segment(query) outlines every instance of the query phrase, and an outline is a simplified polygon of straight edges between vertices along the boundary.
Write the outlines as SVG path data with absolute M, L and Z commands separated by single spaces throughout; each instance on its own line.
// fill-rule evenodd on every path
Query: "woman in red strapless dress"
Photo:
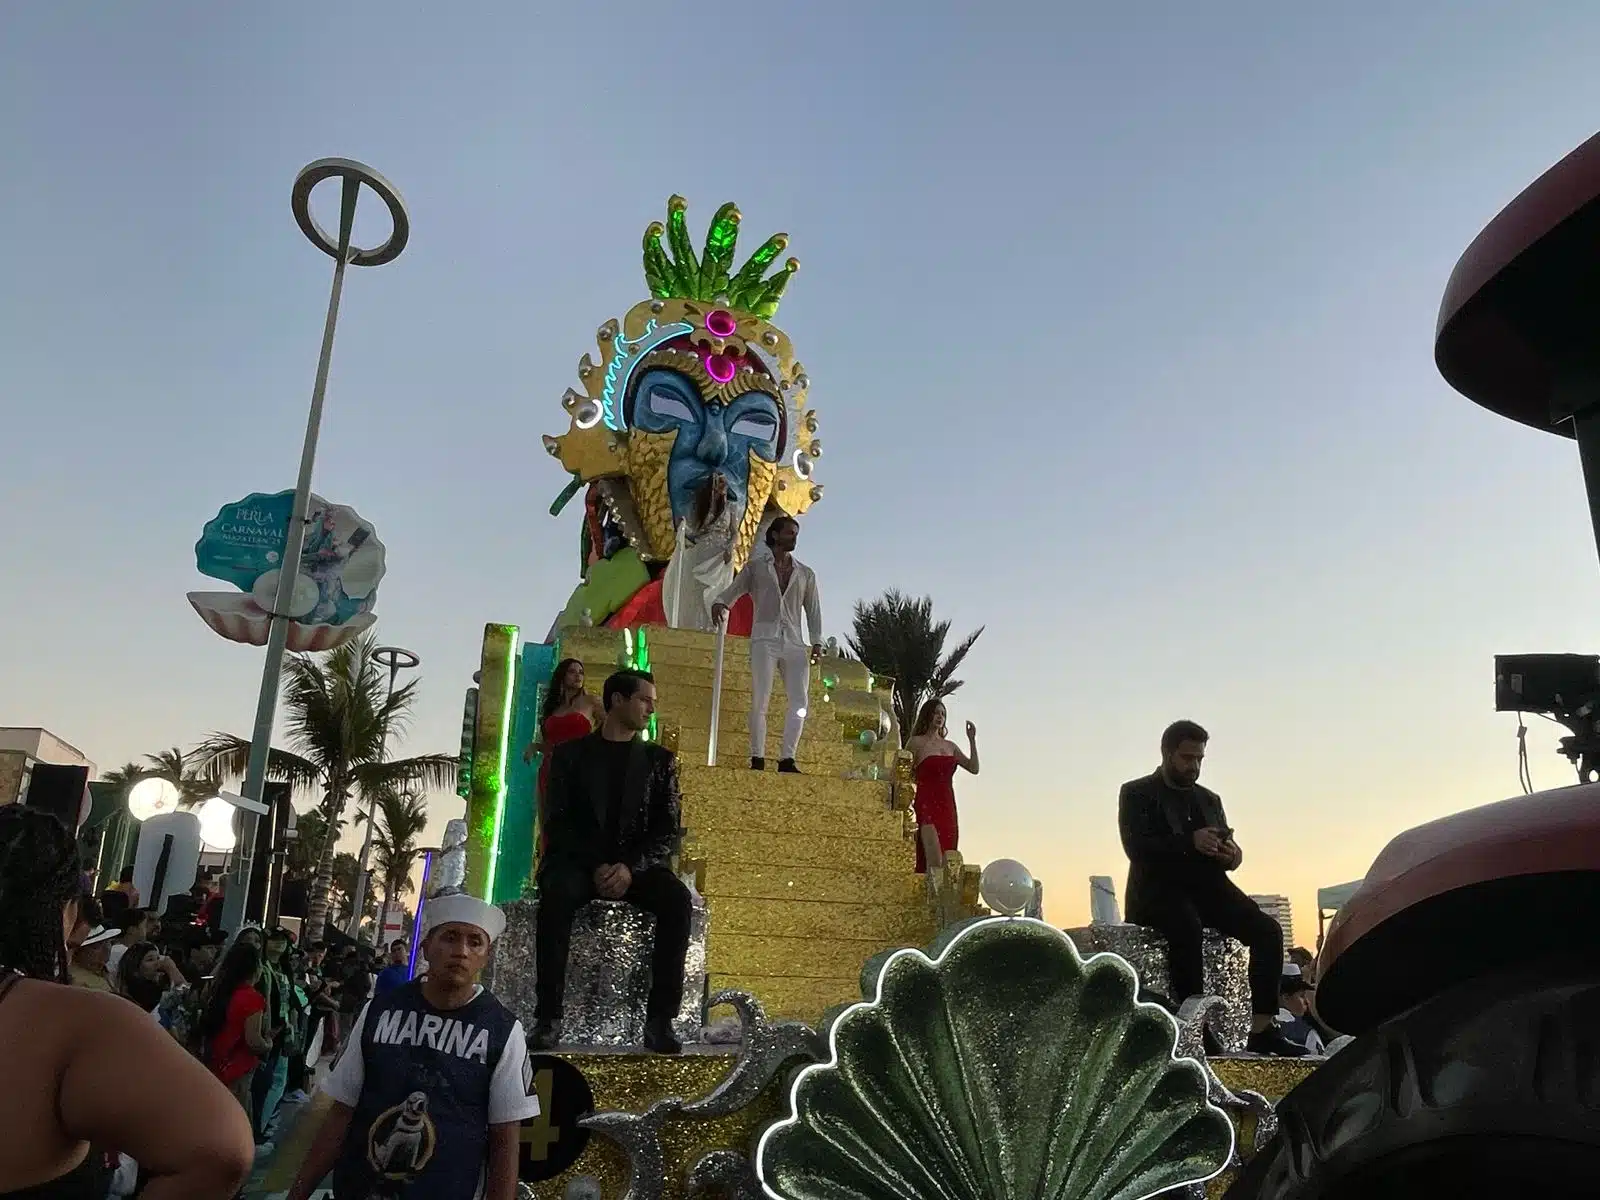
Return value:
M 921 829 L 930 825 L 936 832 L 941 854 L 958 848 L 958 819 L 952 780 L 959 766 L 975 776 L 980 771 L 975 725 L 969 721 L 966 725 L 969 750 L 966 754 L 947 737 L 946 710 L 941 700 L 934 698 L 923 704 L 906 747 L 912 752 L 916 785 L 914 811 L 919 827 L 916 849 L 917 872 L 925 874 L 927 867 Z
M 539 736 L 524 750 L 524 762 L 531 762 L 535 754 L 542 755 L 538 775 L 536 816 L 542 823 L 543 803 L 548 781 L 552 751 L 562 743 L 586 736 L 596 728 L 603 716 L 600 699 L 586 692 L 584 666 L 579 660 L 569 658 L 557 663 L 548 687 L 542 712 Z M 541 854 L 544 849 L 542 831 L 539 839 Z

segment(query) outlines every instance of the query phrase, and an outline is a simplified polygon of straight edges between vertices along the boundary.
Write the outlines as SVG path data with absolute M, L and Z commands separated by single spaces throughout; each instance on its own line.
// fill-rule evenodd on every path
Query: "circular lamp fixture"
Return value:
M 998 859 L 985 866 L 980 877 L 980 894 L 985 903 L 994 911 L 1005 916 L 1017 916 L 1024 912 L 1034 896 L 1034 880 L 1025 866 L 1016 860 Z
M 237 839 L 234 827 L 235 806 L 221 796 L 213 796 L 202 803 L 196 811 L 200 826 L 201 840 L 207 848 L 218 851 L 228 852 L 234 849 Z
M 142 822 L 158 815 L 176 812 L 180 798 L 179 788 L 168 779 L 156 777 L 148 777 L 135 784 L 129 791 L 127 799 L 127 810 L 135 819 Z

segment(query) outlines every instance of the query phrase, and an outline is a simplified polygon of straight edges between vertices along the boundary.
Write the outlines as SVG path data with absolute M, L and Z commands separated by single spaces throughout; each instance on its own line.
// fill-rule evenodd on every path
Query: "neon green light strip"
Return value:
M 512 716 L 511 703 L 515 685 L 515 653 L 519 631 L 517 626 L 490 624 L 485 627 L 479 679 L 479 691 L 473 766 L 467 809 L 469 837 L 466 891 L 492 902 L 501 824 L 506 794 L 506 761 Z

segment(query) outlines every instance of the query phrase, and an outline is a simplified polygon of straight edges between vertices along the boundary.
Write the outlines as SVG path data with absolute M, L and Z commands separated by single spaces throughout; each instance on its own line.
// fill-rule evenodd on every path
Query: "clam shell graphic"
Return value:
M 1231 1158 L 1235 1134 L 1225 1113 L 1207 1100 L 1207 1079 L 1198 1063 L 1175 1057 L 1177 1025 L 1164 1010 L 1135 1000 L 1136 977 L 1125 961 L 1107 954 L 1084 961 L 1063 933 L 1036 920 L 1000 918 L 975 921 L 955 930 L 935 959 L 909 949 L 890 955 L 878 975 L 874 998 L 845 1010 L 830 1029 L 830 1061 L 804 1069 L 792 1084 L 788 1116 L 762 1134 L 757 1155 L 761 1187 L 773 1200 L 1141 1200 L 1219 1175 Z

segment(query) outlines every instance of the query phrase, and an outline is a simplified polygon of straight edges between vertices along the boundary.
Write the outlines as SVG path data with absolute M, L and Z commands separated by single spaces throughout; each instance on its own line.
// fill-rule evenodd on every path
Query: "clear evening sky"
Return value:
M 1516 792 L 1514 719 L 1491 712 L 1494 652 L 1592 649 L 1600 578 L 1573 444 L 1492 418 L 1447 389 L 1430 359 L 1438 298 L 1455 259 L 1497 209 L 1600 122 L 1599 13 L 1590 3 L 1225 4 L 828 3 L 775 5 L 8 4 L 0 14 L 0 563 L 0 723 L 48 726 L 106 767 L 220 729 L 249 732 L 262 654 L 213 635 L 186 605 L 199 527 L 229 499 L 292 486 L 331 268 L 293 226 L 288 188 L 303 163 L 331 154 L 366 160 L 398 184 L 413 215 L 412 245 L 398 262 L 349 278 L 315 486 L 374 521 L 389 550 L 378 631 L 423 656 L 423 696 L 405 749 L 452 751 L 484 621 L 513 621 L 540 638 L 576 580 L 578 522 L 545 513 L 564 480 L 538 440 L 567 426 L 557 402 L 599 325 L 644 297 L 638 239 L 673 191 L 688 196 L 697 237 L 720 201 L 740 203 L 747 246 L 781 228 L 804 265 L 779 314 L 814 382 L 827 496 L 806 522 L 799 554 L 819 571 L 828 626 L 843 634 L 852 602 L 892 586 L 931 596 L 959 634 L 985 624 L 951 717 L 980 723 L 984 774 L 957 782 L 967 858 L 1020 857 L 1046 881 L 1054 920 L 1084 920 L 1089 874 L 1125 875 L 1113 817 L 1118 783 L 1154 768 L 1159 729 L 1189 715 L 1214 732 L 1204 780 L 1221 792 L 1246 853 L 1245 888 L 1292 894 L 1301 942 L 1314 937 L 1313 889 L 1360 876 L 1387 838 L 1411 824 Z M 1540 722 L 1529 741 L 1537 785 L 1567 783 L 1552 727 Z M 461 806 L 437 796 L 435 826 Z

